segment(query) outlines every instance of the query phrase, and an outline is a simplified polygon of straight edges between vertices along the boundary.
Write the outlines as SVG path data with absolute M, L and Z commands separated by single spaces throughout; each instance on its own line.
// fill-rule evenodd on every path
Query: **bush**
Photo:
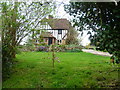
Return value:
M 55 45 L 55 51 L 58 52 L 81 52 L 82 50 L 82 46 L 78 45 Z M 48 53 L 49 49 L 51 51 L 53 50 L 49 48 L 52 48 L 48 45 L 43 45 L 45 46 L 40 46 L 35 50 L 38 51 L 47 51 Z
M 39 46 L 36 51 L 48 51 L 48 46 Z
M 17 47 L 18 49 L 17 53 L 30 51 L 35 51 L 35 46 L 33 45 L 25 44 L 27 45 L 22 45 Z
M 82 51 L 82 46 L 78 45 L 57 45 L 56 47 L 56 51 L 61 52 L 78 52 Z
M 11 48 L 11 46 L 9 44 L 7 45 L 3 45 L 2 48 L 2 80 L 4 81 L 9 78 L 12 72 L 13 62 L 12 51 L 15 49 Z
M 66 45 L 56 45 L 55 47 L 55 51 L 60 52 L 64 52 L 66 48 Z
M 80 49 L 73 48 L 75 49 L 68 49 L 64 52 L 82 52 L 82 50 Z

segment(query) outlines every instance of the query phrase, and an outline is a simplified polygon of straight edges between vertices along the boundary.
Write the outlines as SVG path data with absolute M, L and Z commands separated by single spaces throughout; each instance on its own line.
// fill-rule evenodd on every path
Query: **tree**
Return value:
M 81 31 L 85 28 L 92 29 L 95 33 L 93 36 L 89 31 L 88 34 L 90 34 L 90 39 L 92 43 L 98 47 L 99 47 L 100 50 L 105 50 L 112 54 L 116 57 L 116 61 L 117 63 L 120 62 L 120 34 L 119 30 L 120 24 L 120 2 L 117 3 L 117 7 L 115 4 L 116 3 L 111 2 L 107 3 L 109 2 L 94 3 L 96 2 L 90 3 L 72 2 L 70 4 L 65 6 L 65 10 L 72 16 L 74 16 L 73 22 L 76 27 Z
M 4 77 L 8 77 L 9 72 L 7 71 L 11 71 L 10 68 L 12 64 L 12 60 L 15 54 L 15 50 L 14 43 L 16 41 L 12 41 L 15 39 L 15 24 L 16 20 L 15 16 L 13 19 L 13 15 L 14 17 L 16 13 L 14 11 L 16 7 L 14 6 L 11 10 L 10 7 L 12 6 L 8 5 L 6 4 L 8 3 L 2 3 L 1 6 L 2 13 L 1 18 L 1 22 L 2 36 L 2 59 L 3 73 L 4 74 L 3 79 L 4 81 Z
M 4 76 L 3 79 L 4 81 L 5 77 L 8 77 L 10 73 L 9 72 L 11 71 L 10 68 L 11 67 L 13 63 L 13 59 L 15 58 L 16 53 L 16 49 L 18 45 L 19 45 L 23 38 L 25 38 L 25 37 L 33 32 L 40 22 L 40 20 L 46 16 L 46 15 L 50 14 L 54 7 L 53 3 L 51 2 L 52 3 L 46 2 L 42 2 L 42 1 L 40 2 L 33 2 L 29 3 L 25 2 L 6 2 L 0 3 L 0 7 L 1 17 L 0 15 L 1 21 L 1 26 L 0 26 L 2 30 L 2 56 L 3 72 Z
M 68 29 L 68 34 L 66 39 L 66 43 L 67 45 L 72 44 L 78 45 L 78 39 L 77 38 L 78 34 L 76 30 L 75 32 L 75 30 L 71 25 L 69 31 Z
M 19 45 L 23 38 L 24 38 L 29 35 L 33 33 L 33 35 L 36 31 L 36 30 L 35 28 L 39 25 L 40 21 L 51 13 L 55 8 L 54 2 L 41 1 L 41 2 L 24 3 L 20 3 L 19 8 L 19 19 L 18 21 L 20 25 L 18 30 L 17 31 L 17 45 Z

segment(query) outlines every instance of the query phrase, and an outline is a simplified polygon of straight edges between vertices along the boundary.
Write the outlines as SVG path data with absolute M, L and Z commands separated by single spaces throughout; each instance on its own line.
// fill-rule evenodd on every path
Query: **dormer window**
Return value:
M 58 30 L 58 34 L 62 34 L 62 30 Z

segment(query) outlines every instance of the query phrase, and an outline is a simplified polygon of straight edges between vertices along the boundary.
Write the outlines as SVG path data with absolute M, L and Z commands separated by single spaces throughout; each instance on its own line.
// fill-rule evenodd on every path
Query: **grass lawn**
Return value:
M 59 63 L 56 59 L 54 70 L 52 67 L 52 60 L 50 59 L 52 56 L 53 55 L 49 52 L 24 52 L 22 53 L 17 55 L 17 62 L 14 67 L 14 74 L 7 80 L 3 82 L 3 88 L 83 88 L 100 87 L 104 87 L 112 85 L 114 86 L 114 85 L 118 79 L 118 73 L 116 64 L 114 67 L 110 64 L 109 65 L 110 57 L 101 56 L 95 55 L 88 53 L 82 52 L 78 53 L 66 52 L 67 53 L 59 52 L 56 54 L 57 58 L 58 56 L 60 61 Z

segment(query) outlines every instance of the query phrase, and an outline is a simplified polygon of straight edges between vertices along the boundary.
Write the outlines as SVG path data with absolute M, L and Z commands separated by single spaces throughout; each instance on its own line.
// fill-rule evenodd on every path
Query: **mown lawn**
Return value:
M 3 83 L 3 88 L 84 88 L 101 87 L 114 86 L 118 79 L 118 75 L 117 66 L 116 64 L 114 67 L 110 64 L 109 65 L 110 57 L 107 57 L 95 55 L 88 53 L 81 52 L 79 53 L 65 52 L 67 53 L 60 52 L 55 55 L 60 58 L 59 59 L 59 63 L 56 59 L 55 66 L 55 67 L 53 70 L 52 63 L 52 59 L 51 61 L 52 54 L 47 52 L 24 52 L 22 53 L 17 55 L 17 59 L 15 60 L 19 61 L 15 64 L 14 71 L 14 73 L 9 79 L 4 82 Z

